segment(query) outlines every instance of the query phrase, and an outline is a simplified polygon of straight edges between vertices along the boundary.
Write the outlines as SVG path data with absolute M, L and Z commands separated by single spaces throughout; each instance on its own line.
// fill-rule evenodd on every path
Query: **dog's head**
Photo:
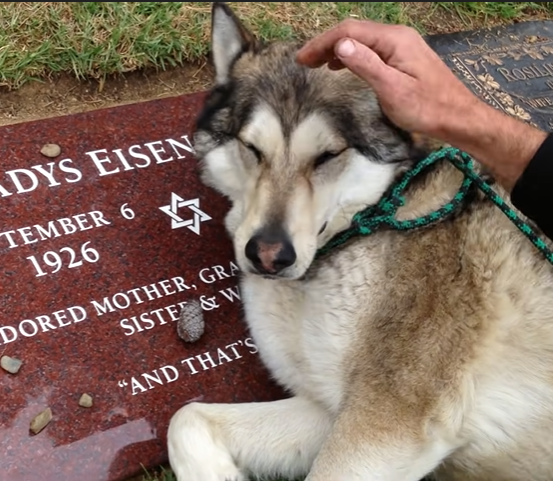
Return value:
M 334 234 L 348 226 L 354 213 L 378 201 L 400 171 L 410 163 L 415 151 L 411 136 L 396 128 L 383 116 L 376 99 L 368 85 L 346 70 L 332 71 L 327 68 L 311 69 L 298 65 L 294 59 L 299 45 L 281 42 L 262 45 L 244 26 L 225 3 L 214 3 L 212 14 L 212 56 L 216 74 L 215 84 L 197 121 L 195 148 L 201 163 L 203 181 L 229 198 L 233 205 L 226 219 L 226 226 L 233 240 L 237 261 L 242 271 L 286 279 L 299 279 L 310 266 L 317 250 Z

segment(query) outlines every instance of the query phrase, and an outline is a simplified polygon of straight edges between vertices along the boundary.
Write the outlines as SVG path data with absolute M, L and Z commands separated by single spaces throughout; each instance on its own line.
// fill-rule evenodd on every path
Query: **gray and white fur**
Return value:
M 191 403 L 174 414 L 168 430 L 168 457 L 179 481 L 234 481 L 253 476 L 316 480 L 417 481 L 429 474 L 438 480 L 491 481 L 551 481 L 553 477 L 553 268 L 504 215 L 481 195 L 474 195 L 457 214 L 431 228 L 402 232 L 387 230 L 353 240 L 315 261 L 315 253 L 331 236 L 348 226 L 355 212 L 378 201 L 400 174 L 426 154 L 420 139 L 393 126 L 382 113 L 370 87 L 346 70 L 307 69 L 294 62 L 298 45 L 286 43 L 261 44 L 224 3 L 214 3 L 212 15 L 212 53 L 216 71 L 215 84 L 198 119 L 195 146 L 204 181 L 230 200 L 232 206 L 225 220 L 240 269 L 245 318 L 262 359 L 274 378 L 292 394 L 288 399 L 263 403 L 233 404 Z M 451 199 L 461 185 L 462 175 L 448 163 L 440 163 L 410 188 L 399 218 L 414 218 L 430 212 Z

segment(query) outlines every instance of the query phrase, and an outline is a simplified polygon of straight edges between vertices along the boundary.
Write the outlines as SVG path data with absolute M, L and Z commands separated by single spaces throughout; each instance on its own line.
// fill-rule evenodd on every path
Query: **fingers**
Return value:
M 401 80 L 397 77 L 403 75 L 393 68 L 389 66 L 371 49 L 353 39 L 343 39 L 335 46 L 335 54 L 336 60 L 332 62 L 335 67 L 338 63 L 347 68 L 367 82 L 377 91 L 382 91 Z
M 401 41 L 401 32 L 406 28 L 401 26 L 389 25 L 368 21 L 347 20 L 342 22 L 335 27 L 311 40 L 297 53 L 297 62 L 313 68 L 319 67 L 335 58 L 334 51 L 334 47 L 339 40 L 347 37 L 354 39 L 370 48 L 385 60 L 392 55 L 398 42 Z

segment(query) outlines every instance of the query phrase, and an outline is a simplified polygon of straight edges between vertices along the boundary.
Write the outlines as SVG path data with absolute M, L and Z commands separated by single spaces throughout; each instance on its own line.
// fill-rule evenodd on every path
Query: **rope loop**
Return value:
M 393 230 L 406 231 L 430 226 L 446 219 L 467 202 L 468 195 L 475 187 L 481 190 L 491 202 L 499 208 L 548 260 L 553 266 L 553 252 L 528 223 L 523 220 L 479 175 L 474 168 L 474 162 L 468 153 L 452 147 L 446 147 L 432 153 L 404 174 L 402 178 L 390 188 L 388 192 L 376 204 L 356 213 L 353 217 L 350 227 L 336 234 L 322 247 L 316 252 L 316 258 L 323 256 L 332 250 L 343 245 L 353 237 L 370 235 L 385 225 Z M 424 216 L 413 219 L 399 221 L 396 216 L 398 209 L 405 204 L 406 200 L 403 194 L 416 176 L 432 165 L 442 160 L 447 160 L 464 174 L 464 179 L 458 191 L 452 199 L 441 207 Z

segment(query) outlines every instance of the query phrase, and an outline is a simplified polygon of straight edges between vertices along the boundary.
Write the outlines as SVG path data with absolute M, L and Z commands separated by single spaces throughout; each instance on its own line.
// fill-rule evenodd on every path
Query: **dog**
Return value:
M 454 214 L 433 225 L 404 232 L 387 228 L 351 239 L 321 256 L 316 253 L 334 236 L 351 225 L 354 214 L 378 202 L 400 177 L 430 152 L 417 136 L 397 128 L 385 117 L 371 88 L 347 70 L 309 69 L 294 62 L 299 45 L 293 42 L 261 43 L 224 2 L 213 4 L 211 42 L 215 80 L 197 120 L 194 143 L 203 181 L 231 201 L 225 222 L 241 272 L 240 285 L 247 325 L 270 373 L 291 395 L 273 402 L 234 404 L 189 403 L 171 417 L 167 435 L 169 461 L 179 481 L 239 481 L 252 477 L 317 480 L 417 481 L 430 475 L 435 480 L 494 481 L 551 481 L 553 477 L 553 267 L 501 211 L 482 194 L 475 192 Z M 416 219 L 448 203 L 459 189 L 464 175 L 449 162 L 441 161 L 410 184 L 397 218 Z M 508 202 L 508 195 L 495 184 L 496 191 Z

